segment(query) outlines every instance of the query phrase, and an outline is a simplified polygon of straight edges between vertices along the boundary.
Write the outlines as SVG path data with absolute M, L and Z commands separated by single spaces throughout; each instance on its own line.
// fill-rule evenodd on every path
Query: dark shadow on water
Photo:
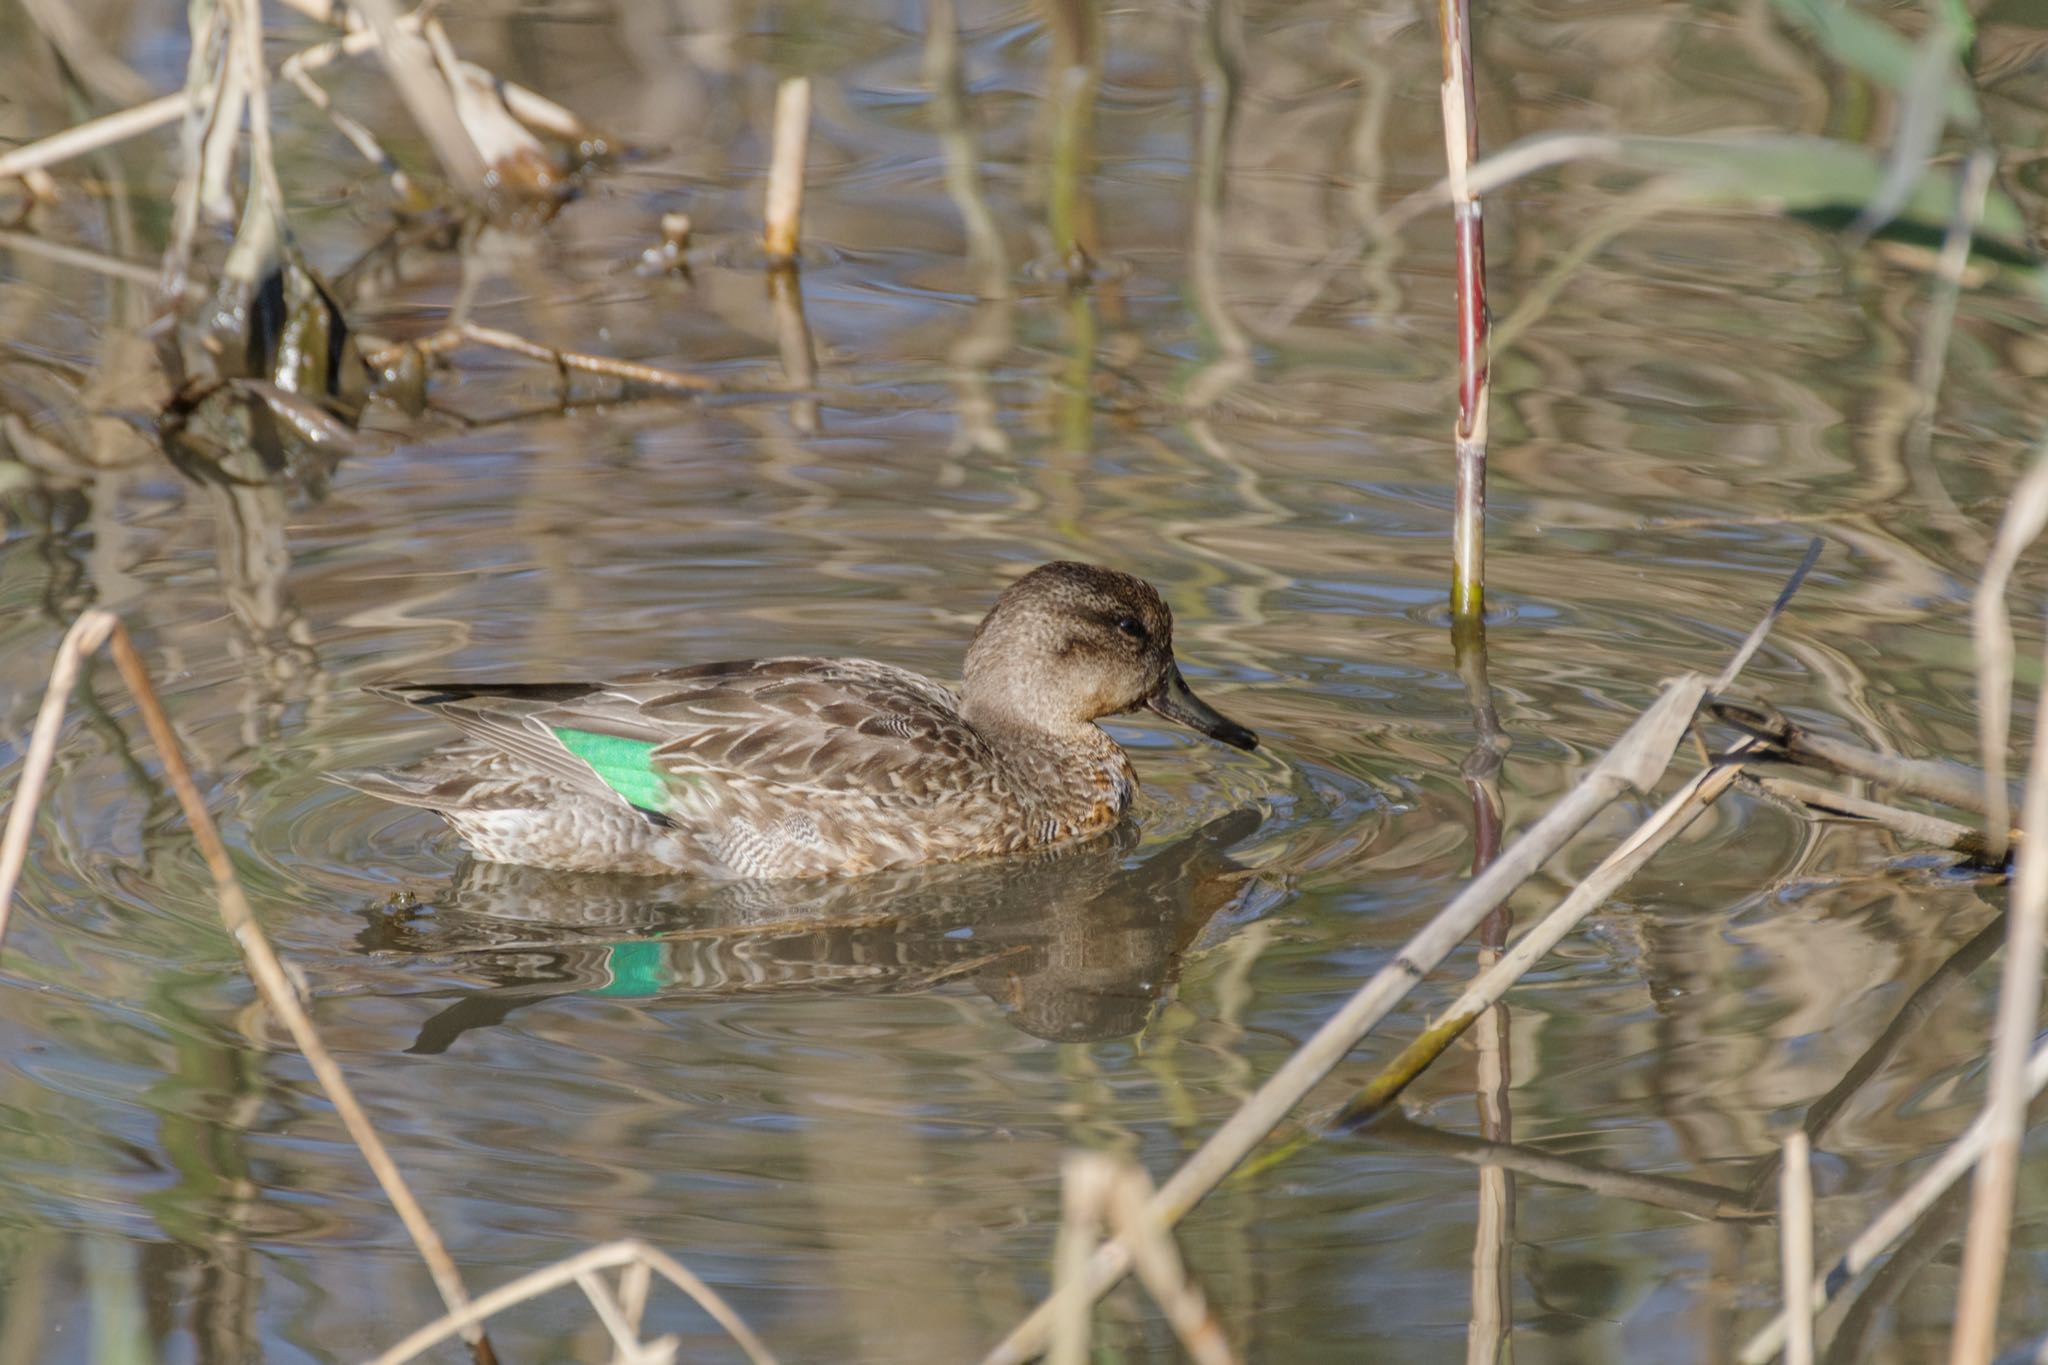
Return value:
M 368 953 L 430 955 L 473 976 L 479 982 L 425 1022 L 410 1052 L 444 1053 L 468 1030 L 499 1024 L 513 1011 L 567 994 L 668 1001 L 766 994 L 906 994 L 966 979 L 998 1003 L 1021 1031 L 1060 1042 L 1124 1037 L 1143 1028 L 1154 1003 L 1178 975 L 1182 955 L 1217 914 L 1243 897 L 1257 876 L 1227 852 L 1259 827 L 1260 812 L 1239 809 L 1133 861 L 1138 831 L 1128 825 L 1082 846 L 1039 857 L 834 881 L 719 883 L 559 873 L 501 864 L 467 862 L 444 894 L 429 904 L 371 910 L 359 942 Z

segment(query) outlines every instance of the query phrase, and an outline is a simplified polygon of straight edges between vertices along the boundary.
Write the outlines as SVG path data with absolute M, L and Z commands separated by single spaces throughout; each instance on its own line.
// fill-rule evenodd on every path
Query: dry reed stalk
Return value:
M 1643 822 L 1552 910 L 1470 983 L 1458 999 L 1435 1017 L 1436 1021 L 1382 1069 L 1338 1115 L 1329 1127 L 1340 1130 L 1355 1128 L 1373 1120 L 1591 912 L 1603 904 L 1665 846 L 1688 828 L 1735 780 L 1742 768 L 1723 764 L 1701 771 Z
M 4 832 L 0 834 L 0 942 L 4 940 L 16 885 L 23 869 L 34 819 L 53 760 L 57 738 L 83 657 L 96 651 L 104 643 L 116 620 L 109 612 L 94 610 L 80 615 L 61 641 L 35 722 Z
M 1813 1196 L 1811 1176 L 1811 1147 L 1807 1134 L 1799 1129 L 1786 1138 L 1780 1176 L 1780 1206 L 1781 1276 L 1790 1331 L 1785 1349 L 1785 1365 L 1813 1365 L 1814 1347 L 1812 1327 L 1811 1278 L 1813 1271 Z
M 49 240 L 31 233 L 0 229 L 0 248 L 26 255 L 38 256 L 63 266 L 96 274 L 154 289 L 160 282 L 160 271 L 148 266 L 87 248 Z M 187 303 L 204 300 L 205 290 L 195 285 L 188 285 L 184 296 Z
M 1981 815 L 1987 813 L 1984 775 L 1965 765 L 1943 760 L 1915 760 L 1883 754 L 1811 730 L 1793 722 L 1764 703 L 1718 696 L 1707 704 L 1707 714 L 1760 740 L 1771 749 L 1761 759 L 1830 771 Z
M 1148 1216 L 1169 1228 L 1222 1181 L 1323 1077 L 1469 934 L 1602 809 L 1625 790 L 1648 791 L 1664 774 L 1710 685 L 1690 673 L 1674 680 L 1583 779 L 1424 926 L 1189 1157 L 1147 1203 Z M 1086 1276 L 1069 1279 L 985 1356 L 985 1365 L 1019 1364 L 1043 1348 L 1048 1328 L 1076 1297 L 1098 1298 L 1131 1268 L 1131 1248 L 1122 1240 L 1111 1240 L 1095 1251 Z M 1816 538 L 1774 602 L 1713 684 L 1725 688 L 1754 654 L 1817 560 L 1822 543 Z
M 364 356 L 373 367 L 388 368 L 397 364 L 407 350 L 431 357 L 471 344 L 504 351 L 551 365 L 564 375 L 573 370 L 653 388 L 691 393 L 716 392 L 722 385 L 710 378 L 619 359 L 552 348 L 506 331 L 465 322 L 449 326 L 425 338 L 381 348 Z
M 2048 527 L 2048 446 L 2044 446 L 2016 487 L 1984 570 L 1972 609 L 1972 632 L 1977 664 L 1980 755 L 1983 766 L 1983 805 L 1987 850 L 2001 862 L 2010 817 L 2006 775 L 2014 663 L 2011 623 L 2004 599 L 2020 553 Z
M 488 159 L 479 149 L 461 115 L 452 89 L 436 67 L 434 54 L 419 32 L 404 26 L 393 0 L 353 0 L 353 7 L 361 14 L 374 38 L 374 46 L 392 82 L 414 120 L 425 135 L 445 173 L 466 195 L 481 196 L 487 188 Z
M 288 60 L 279 70 L 280 77 L 290 82 L 308 102 L 321 112 L 362 157 L 388 178 L 395 194 L 406 204 L 414 201 L 418 193 L 414 183 L 367 127 L 335 107 L 326 92 L 304 68 Z
M 1702 770 L 1603 859 L 1557 907 L 1477 976 L 1455 1003 L 1358 1093 L 1330 1126 L 1352 1128 L 1373 1119 L 1577 925 L 1602 904 L 1720 797 L 1741 773 L 1740 760 L 1747 756 L 1754 741 L 1747 741 L 1722 764 Z M 1729 686 L 1753 656 L 1816 562 L 1822 543 L 1815 538 L 1771 606 L 1709 687 L 1717 689 Z M 1313 1139 L 1304 1137 L 1260 1165 L 1276 1163 Z
M 1813 1282 L 1813 1312 L 1825 1311 L 1833 1295 L 1863 1273 L 1958 1181 L 1975 1165 L 1990 1143 L 1991 1115 L 1987 1109 L 1895 1200 L 1868 1225 Z M 1781 1312 L 1750 1338 L 1737 1358 L 1741 1365 L 1765 1365 L 1777 1355 L 1787 1339 L 1788 1316 Z M 2044 1044 L 2028 1059 L 2024 1076 L 2025 1099 L 2037 1096 L 2048 1086 L 2048 1044 Z
M 1855 823 L 1875 825 L 1907 839 L 1943 848 L 1978 862 L 1989 862 L 1985 837 L 1980 829 L 1937 817 L 1878 803 L 1787 778 L 1744 774 L 1743 785 L 1756 794 L 1797 807 L 1811 816 L 1835 816 Z M 2010 832 L 2009 843 L 2017 832 Z
M 1149 1215 L 1169 1227 L 1212 1190 L 1333 1067 L 1502 902 L 1610 802 L 1628 788 L 1647 789 L 1661 777 L 1705 690 L 1704 680 L 1688 674 L 1672 683 L 1592 770 L 1483 873 L 1472 881 L 1310 1038 L 1161 1186 L 1148 1205 Z M 1131 1248 L 1122 1238 L 1105 1243 L 1092 1257 L 1087 1276 L 1066 1286 L 1031 1313 L 984 1358 L 990 1365 L 1022 1361 L 1041 1350 L 1048 1326 L 1073 1296 L 1098 1297 L 1131 1269 Z
M 2028 1095 L 2025 1074 L 2040 1007 L 2043 949 L 2048 943 L 2048 855 L 2038 835 L 2048 828 L 2048 728 L 2036 729 L 2020 822 L 2023 834 L 2008 903 L 2008 929 L 1984 1116 L 1988 1142 L 1975 1174 L 1950 1355 L 1951 1365 L 1981 1365 L 1991 1359 L 2009 1239 Z M 2023 512 L 2018 495 L 2006 524 L 2048 507 L 2048 482 L 2035 489 L 2034 510 Z M 2044 670 L 2048 670 L 2048 649 L 2044 649 Z
M 765 208 L 764 248 L 770 266 L 788 266 L 796 260 L 799 244 L 805 162 L 810 121 L 811 88 L 807 77 L 786 78 L 777 90 L 772 138 L 772 148 Z
M 174 123 L 186 114 L 192 102 L 186 91 L 178 91 L 127 109 L 93 119 L 58 133 L 0 154 L 0 179 L 25 176 L 38 169 L 83 155 Z M 376 47 L 375 35 L 358 27 L 342 38 L 313 45 L 289 57 L 279 71 L 282 78 L 295 79 L 295 72 L 308 72 L 325 67 L 341 57 L 359 55 Z M 416 32 L 421 21 L 418 12 L 404 16 L 400 26 Z
M 231 860 L 194 781 L 146 667 L 118 617 L 97 608 L 81 615 L 61 643 L 21 777 L 7 829 L 0 837 L 0 919 L 4 919 L 25 855 L 28 829 L 46 780 L 64 710 L 82 657 L 105 643 L 139 711 L 213 880 L 222 921 L 236 943 L 266 1006 L 286 1027 L 415 1243 L 449 1309 L 466 1307 L 468 1299 L 457 1268 L 303 1008 L 293 981 L 267 940 L 242 891 Z M 495 1357 L 481 1329 L 464 1333 L 480 1365 L 493 1365 Z
M 24 177 L 50 165 L 95 151 L 178 121 L 189 104 L 184 93 L 178 91 L 132 108 L 96 118 L 0 154 L 0 178 Z
M 1058 1236 L 1058 1268 L 1062 1280 L 1088 1272 L 1089 1252 L 1105 1227 L 1128 1239 L 1138 1275 L 1162 1310 L 1190 1359 L 1201 1365 L 1234 1365 L 1236 1358 L 1200 1291 L 1189 1278 L 1167 1227 L 1149 1211 L 1154 1187 L 1136 1163 L 1097 1152 L 1070 1152 L 1063 1165 L 1063 1217 Z M 1076 1294 L 1067 1299 L 1056 1338 L 1048 1354 L 1048 1365 L 1086 1365 L 1090 1335 L 1089 1296 Z
M 403 1365 L 445 1339 L 484 1321 L 490 1316 L 590 1275 L 594 1271 L 617 1267 L 626 1267 L 627 1277 L 623 1279 L 628 1319 L 636 1298 L 644 1304 L 644 1279 L 637 1297 L 633 1290 L 632 1268 L 637 1265 L 664 1278 L 694 1300 L 729 1335 L 755 1365 L 776 1365 L 775 1357 L 720 1296 L 691 1271 L 655 1247 L 636 1239 L 624 1239 L 592 1248 L 528 1274 L 476 1298 L 473 1302 L 418 1330 L 376 1358 L 369 1365 Z
M 1469 0 L 1440 0 L 1439 17 L 1443 72 L 1441 96 L 1449 184 L 1455 227 L 1455 264 L 1458 353 L 1458 414 L 1455 429 L 1454 567 L 1451 598 L 1453 615 L 1476 617 L 1483 611 L 1485 477 L 1490 376 L 1483 216 L 1468 172 L 1477 157 L 1476 92 L 1471 62 Z

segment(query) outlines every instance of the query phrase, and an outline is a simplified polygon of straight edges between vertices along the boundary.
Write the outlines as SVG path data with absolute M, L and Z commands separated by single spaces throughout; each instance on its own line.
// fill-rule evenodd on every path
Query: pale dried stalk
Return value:
M 1489 914 L 1625 788 L 1648 791 L 1663 774 L 1709 686 L 1694 674 L 1675 679 L 1581 782 L 1464 889 L 1306 1042 L 1175 1172 L 1148 1203 L 1148 1214 L 1170 1227 L 1222 1180 L 1338 1062 Z M 1121 1241 L 1110 1241 L 1097 1250 L 1085 1278 L 1076 1278 L 1038 1307 L 985 1357 L 986 1365 L 1025 1361 L 1042 1347 L 1048 1327 L 1075 1297 L 1097 1298 L 1130 1269 L 1130 1249 Z M 1755 652 L 1816 561 L 1821 545 L 1816 539 L 1776 599 L 1714 684 L 1724 688 Z
M 612 1365 L 673 1365 L 680 1340 L 672 1335 L 644 1343 L 638 1339 L 637 1325 L 631 1321 L 597 1271 L 586 1270 L 578 1273 L 575 1280 L 613 1340 L 615 1351 Z
M 412 181 L 366 126 L 336 108 L 324 88 L 317 84 L 306 70 L 288 60 L 280 69 L 280 76 L 291 83 L 315 108 L 319 109 L 363 158 L 387 176 L 395 193 L 404 201 L 412 200 L 416 192 Z
M 0 155 L 0 178 L 22 176 L 40 168 L 68 160 L 174 123 L 184 116 L 190 104 L 187 92 L 179 91 L 131 108 L 88 121 Z M 313 45 L 289 57 L 280 69 L 281 77 L 295 81 L 298 75 L 328 66 L 340 57 L 359 55 L 377 47 L 376 35 L 357 27 L 342 38 Z M 401 29 L 416 32 L 421 21 L 417 12 L 400 19 Z
M 0 248 L 26 255 L 38 256 L 60 265 L 151 288 L 161 283 L 160 271 L 145 265 L 79 246 L 50 240 L 31 233 L 0 229 Z M 188 285 L 184 297 L 189 302 L 204 299 L 205 291 L 195 285 Z
M 1623 790 L 1649 788 L 1663 773 L 1705 690 L 1704 680 L 1689 674 L 1673 683 L 1580 783 L 1459 894 L 1311 1037 L 1183 1164 L 1150 1201 L 1148 1214 L 1169 1227 L 1220 1182 L 1351 1048 L 1459 944 L 1477 924 Z M 1073 1295 L 1097 1298 L 1131 1269 L 1130 1247 L 1121 1239 L 1105 1243 L 1092 1258 L 1088 1274 L 1041 1305 L 988 1354 L 987 1362 L 1022 1362 L 1042 1348 L 1049 1325 Z
M 372 1361 L 369 1365 L 403 1365 L 438 1343 L 500 1311 L 576 1281 L 580 1275 L 608 1268 L 641 1263 L 686 1293 L 733 1338 L 754 1365 L 775 1365 L 775 1358 L 723 1299 L 697 1276 L 657 1248 L 636 1239 L 624 1239 L 595 1247 L 533 1272 L 476 1298 L 471 1304 L 419 1329 Z
M 2004 599 L 2019 555 L 2048 525 L 2048 446 L 2044 446 L 2013 492 L 1972 606 L 1972 631 L 1976 661 L 1988 861 L 2001 862 L 2010 818 L 2006 780 L 2014 658 L 2010 620 Z
M 1783 777 L 1745 775 L 1745 784 L 1761 795 L 1794 804 L 1810 815 L 1835 816 L 1851 821 L 1879 826 L 1901 837 L 1943 848 L 1978 861 L 1986 859 L 1984 834 L 1976 828 L 1922 813 L 1885 805 Z
M 50 165 L 84 155 L 178 121 L 187 108 L 187 99 L 183 91 L 164 96 L 132 108 L 96 118 L 37 141 L 0 153 L 0 178 L 20 177 Z
M 1761 758 L 1829 771 L 1975 813 L 1987 814 L 1983 774 L 1967 766 L 1945 760 L 1908 759 L 1880 753 L 1811 730 L 1789 720 L 1764 704 L 1721 697 L 1709 703 L 1708 714 L 1763 741 L 1772 750 Z
M 1591 912 L 1603 904 L 1653 857 L 1689 827 L 1733 783 L 1742 770 L 1736 765 L 1721 765 L 1702 770 L 1646 819 L 1559 903 L 1468 985 L 1458 999 L 1436 1016 L 1436 1021 L 1371 1079 L 1334 1122 L 1339 1127 L 1358 1125 L 1377 1115 Z
M 1813 1270 L 1813 1202 L 1810 1142 L 1806 1133 L 1799 1129 L 1786 1139 L 1780 1183 L 1781 1278 L 1790 1330 L 1785 1353 L 1786 1365 L 1814 1365 L 1814 1344 L 1812 1328 L 1811 1281 Z
M 54 756 L 56 742 L 83 657 L 99 649 L 117 622 L 111 613 L 95 609 L 81 614 L 60 643 L 31 737 L 4 832 L 0 834 L 0 942 L 4 939 L 16 886 L 23 868 L 34 819 Z
M 461 118 L 453 92 L 435 66 L 433 54 L 418 32 L 404 26 L 392 0 L 353 0 L 375 38 L 375 48 L 403 102 L 432 147 L 444 171 L 466 194 L 479 195 L 486 189 L 487 162 Z
M 1828 1267 L 1816 1274 L 1813 1283 L 1813 1312 L 1825 1311 L 1833 1295 L 1849 1285 L 1869 1267 L 1975 1165 L 1988 1145 L 1991 1128 L 1989 1111 L 1983 1112 L 1899 1197 L 1873 1220 Z M 1742 1365 L 1765 1365 L 1777 1355 L 1787 1339 L 1787 1316 L 1781 1312 L 1749 1339 L 1738 1358 Z M 2029 1058 L 2023 1080 L 2028 1100 L 2048 1088 L 2048 1044 L 2044 1044 Z
M 2022 841 L 2008 901 L 2008 929 L 1986 1103 L 1987 1149 L 1975 1173 L 1950 1355 L 1951 1365 L 1983 1365 L 1991 1358 L 2010 1233 L 2020 1148 L 2026 1124 L 2026 1062 L 2035 1034 L 2040 1000 L 2044 943 L 2048 945 L 2048 851 L 2041 846 L 2040 832 L 2048 829 L 2048 728 L 2037 728 L 2022 809 Z M 2043 485 L 2043 506 L 2048 508 L 2048 485 Z M 2012 515 L 2021 515 L 2017 500 Z
M 1153 1191 L 1149 1178 L 1135 1163 L 1095 1152 L 1069 1153 L 1063 1168 L 1063 1220 L 1058 1236 L 1058 1264 L 1061 1277 L 1086 1273 L 1090 1249 L 1103 1227 L 1111 1228 L 1131 1244 L 1137 1272 L 1179 1338 L 1189 1357 L 1199 1365 L 1233 1365 L 1236 1359 L 1199 1289 L 1190 1281 L 1167 1227 L 1148 1211 Z M 1047 1365 L 1085 1365 L 1089 1341 L 1089 1297 L 1072 1295 Z
M 799 245 L 804 173 L 810 118 L 810 83 L 808 78 L 798 77 L 784 80 L 777 91 L 765 215 L 764 248 L 771 265 L 789 264 L 796 258 Z

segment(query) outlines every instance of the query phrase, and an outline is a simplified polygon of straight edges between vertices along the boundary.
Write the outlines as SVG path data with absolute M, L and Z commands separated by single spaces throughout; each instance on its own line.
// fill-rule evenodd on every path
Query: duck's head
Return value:
M 1219 714 L 1193 694 L 1179 671 L 1172 650 L 1172 616 L 1159 594 L 1141 578 L 1098 566 L 1058 560 L 1041 566 L 1008 587 L 978 628 L 966 656 L 963 702 L 969 719 L 978 725 L 1019 726 L 1059 733 L 1102 717 L 1147 708 L 1236 748 L 1251 750 L 1258 744 L 1254 733 Z

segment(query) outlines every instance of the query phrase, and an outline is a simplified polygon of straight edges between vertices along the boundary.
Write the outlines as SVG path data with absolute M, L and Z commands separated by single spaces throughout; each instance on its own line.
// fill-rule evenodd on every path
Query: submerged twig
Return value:
M 690 393 L 716 392 L 721 386 L 716 379 L 634 362 L 580 352 L 559 350 L 503 330 L 462 321 L 419 340 L 385 346 L 365 355 L 371 367 L 385 371 L 396 367 L 408 351 L 422 355 L 438 355 L 469 344 L 506 351 L 553 366 L 560 372 L 576 371 L 613 378 L 629 384 Z

